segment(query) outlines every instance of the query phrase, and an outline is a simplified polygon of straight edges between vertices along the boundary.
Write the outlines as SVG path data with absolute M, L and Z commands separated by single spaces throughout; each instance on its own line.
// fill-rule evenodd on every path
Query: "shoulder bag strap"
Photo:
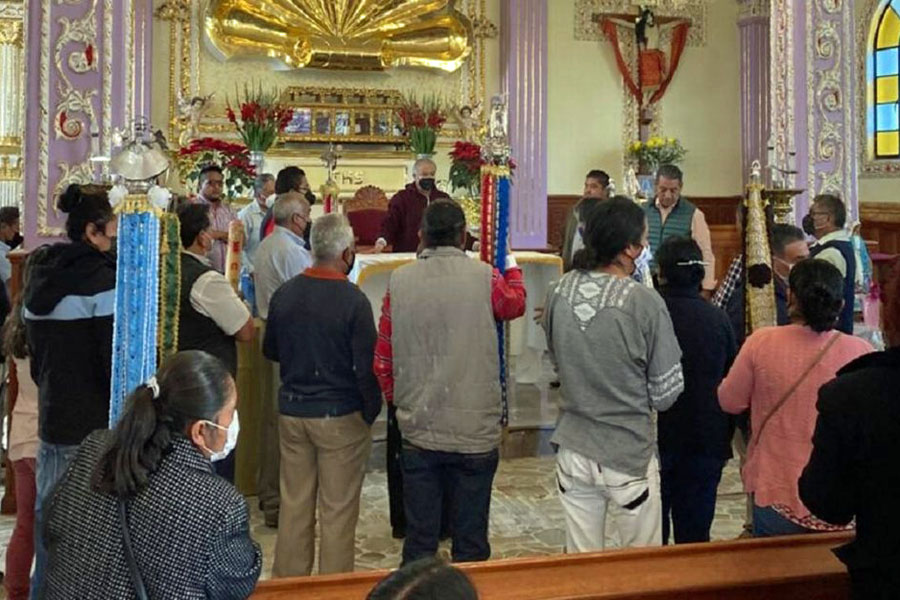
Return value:
M 836 331 L 830 339 L 816 355 L 811 361 L 805 370 L 789 389 L 784 393 L 775 406 L 766 416 L 763 420 L 756 434 L 754 446 L 758 445 L 760 439 L 763 432 L 773 416 L 777 413 L 796 390 L 807 378 L 816 365 L 821 361 L 830 349 L 837 341 L 842 334 Z
M 126 508 L 124 499 L 118 498 L 118 511 L 123 537 L 125 554 L 134 588 L 137 595 L 138 600 L 149 600 L 139 569 L 134 556 L 126 514 Z

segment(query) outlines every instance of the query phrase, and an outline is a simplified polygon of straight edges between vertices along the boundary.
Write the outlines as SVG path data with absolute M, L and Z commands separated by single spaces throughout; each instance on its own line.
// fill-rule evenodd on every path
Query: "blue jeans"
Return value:
M 787 519 L 781 515 L 771 507 L 761 507 L 754 504 L 753 509 L 753 533 L 754 537 L 766 537 L 815 533 L 815 531 L 803 527 Z
M 444 502 L 450 502 L 450 525 L 452 540 L 452 558 L 454 562 L 484 561 L 490 557 L 490 545 L 488 539 L 489 512 L 493 480 L 499 461 L 498 449 L 486 453 L 466 454 L 425 450 L 404 442 L 401 456 L 404 504 L 406 517 L 406 536 L 403 549 L 403 565 L 421 558 L 434 556 L 438 547 Z
M 674 530 L 674 544 L 684 543 L 708 542 L 710 538 L 710 528 L 714 518 L 717 489 L 725 462 L 722 458 L 685 453 L 671 453 L 660 453 L 661 494 L 663 517 L 662 534 L 664 544 L 668 544 L 670 539 L 670 530 Z M 671 516 L 672 527 L 668 521 Z
M 41 441 L 37 457 L 35 479 L 36 487 L 35 510 L 35 563 L 31 581 L 30 596 L 32 600 L 37 599 L 40 586 L 42 585 L 48 557 L 43 538 L 44 525 L 43 514 L 43 507 L 48 504 L 55 488 L 64 475 L 79 446 L 74 445 L 53 444 Z

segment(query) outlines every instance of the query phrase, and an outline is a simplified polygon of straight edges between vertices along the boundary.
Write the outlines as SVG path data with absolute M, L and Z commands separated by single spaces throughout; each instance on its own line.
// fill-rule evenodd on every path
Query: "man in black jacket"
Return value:
M 846 525 L 856 517 L 856 540 L 836 551 L 837 556 L 849 569 L 855 598 L 869 600 L 896 599 L 900 585 L 900 523 L 896 516 L 897 500 L 900 495 L 900 470 L 896 467 L 900 456 L 900 405 L 897 391 L 900 387 L 900 275 L 895 275 L 894 281 L 889 285 L 883 310 L 884 331 L 889 350 L 860 357 L 840 370 L 836 378 L 820 389 L 817 407 L 819 414 L 813 438 L 813 451 L 799 482 L 799 497 L 814 515 L 835 525 Z
M 354 569 L 355 531 L 359 510 L 359 498 L 371 444 L 370 426 L 381 410 L 381 393 L 372 369 L 376 334 L 372 309 L 366 296 L 346 278 L 354 263 L 353 232 L 345 218 L 337 213 L 318 218 L 310 231 L 314 266 L 280 286 L 270 301 L 263 351 L 268 359 L 280 363 L 279 420 L 281 501 L 273 573 L 277 577 L 310 575 L 314 559 L 316 506 L 321 524 L 319 574 L 348 572 Z

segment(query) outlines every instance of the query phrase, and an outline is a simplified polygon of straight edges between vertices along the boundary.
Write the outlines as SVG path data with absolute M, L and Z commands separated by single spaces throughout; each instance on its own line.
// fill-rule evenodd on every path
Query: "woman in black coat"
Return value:
M 246 501 L 229 482 L 213 473 L 211 461 L 223 458 L 232 450 L 238 434 L 237 397 L 234 381 L 219 360 L 201 351 L 185 351 L 174 356 L 159 370 L 158 377 L 133 391 L 126 410 L 114 431 L 98 430 L 85 439 L 48 507 L 44 539 L 49 551 L 48 569 L 38 597 L 57 599 L 139 599 L 141 585 L 151 599 L 244 599 L 252 593 L 261 570 L 261 551 L 249 534 L 249 516 Z M 129 537 L 134 564 L 127 559 Z
M 726 313 L 701 297 L 700 290 L 705 271 L 701 250 L 695 241 L 686 237 L 670 237 L 661 245 L 656 254 L 659 271 L 660 290 L 670 314 L 682 356 L 685 389 L 672 407 L 658 415 L 658 431 L 663 519 L 663 544 L 669 543 L 670 529 L 674 532 L 674 543 L 688 543 L 708 541 L 715 511 L 716 493 L 724 465 L 731 456 L 732 418 L 720 409 L 716 390 L 736 357 L 737 349 L 733 330 Z
M 799 496 L 814 515 L 828 522 L 843 525 L 856 518 L 857 532 L 855 541 L 836 550 L 837 556 L 848 566 L 855 598 L 876 599 L 897 598 L 900 588 L 900 524 L 896 516 L 900 487 L 900 377 L 900 273 L 896 273 L 888 288 L 883 309 L 884 333 L 889 348 L 885 351 L 866 355 L 850 363 L 838 372 L 837 378 L 820 388 L 817 406 L 819 413 L 813 440 L 813 451 L 799 482 Z

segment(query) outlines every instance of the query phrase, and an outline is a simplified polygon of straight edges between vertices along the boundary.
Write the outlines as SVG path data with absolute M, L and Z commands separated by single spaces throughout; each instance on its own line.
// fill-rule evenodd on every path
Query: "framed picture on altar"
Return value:
M 312 131 L 312 111 L 309 109 L 301 108 L 293 110 L 292 119 L 285 128 L 285 133 L 306 134 L 310 134 Z
M 329 135 L 331 132 L 331 117 L 329 112 L 325 111 L 317 111 L 315 119 L 315 133 L 319 135 Z
M 371 135 L 371 115 L 367 112 L 358 112 L 354 114 L 354 135 L 367 136 Z
M 379 112 L 376 116 L 374 131 L 375 135 L 380 136 L 386 136 L 390 135 L 390 112 Z
M 335 116 L 335 135 L 350 135 L 350 113 L 347 111 L 338 111 Z

